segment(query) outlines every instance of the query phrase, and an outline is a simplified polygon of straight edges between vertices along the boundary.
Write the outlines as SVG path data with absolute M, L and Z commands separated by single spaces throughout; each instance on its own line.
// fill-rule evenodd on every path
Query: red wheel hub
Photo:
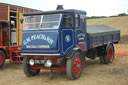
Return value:
M 109 50 L 109 60 L 112 61 L 113 57 L 113 49 L 111 47 Z
M 3 62 L 3 57 L 0 53 L 0 64 L 4 63 Z
M 77 76 L 81 73 L 82 65 L 82 63 L 80 57 L 77 56 L 74 60 L 73 65 L 73 73 Z

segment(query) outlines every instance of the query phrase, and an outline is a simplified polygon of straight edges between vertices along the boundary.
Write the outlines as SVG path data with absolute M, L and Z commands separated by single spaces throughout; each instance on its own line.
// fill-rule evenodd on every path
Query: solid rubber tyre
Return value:
M 80 53 L 79 52 L 75 52 L 73 55 L 73 57 L 72 57 L 68 59 L 67 58 L 66 67 L 66 72 L 69 79 L 73 80 L 78 79 L 81 75 L 83 67 L 83 60 L 81 59 L 83 59 Z
M 24 71 L 25 75 L 28 77 L 30 77 L 38 75 L 40 73 L 40 69 L 31 69 L 31 66 L 28 64 L 27 63 L 28 59 L 27 61 L 27 57 L 24 57 L 23 61 Z
M 106 48 L 106 56 L 104 57 L 105 63 L 105 64 L 112 63 L 115 57 L 114 52 L 115 54 L 114 46 L 112 44 L 108 44 L 110 45 Z
M 106 46 L 105 53 L 105 55 L 100 57 L 100 62 L 103 64 L 107 64 L 112 63 L 115 57 L 114 53 L 115 53 L 114 47 L 113 44 L 108 44 L 110 45 Z
M 4 52 L 0 50 L 0 67 L 1 69 L 4 65 L 6 56 Z

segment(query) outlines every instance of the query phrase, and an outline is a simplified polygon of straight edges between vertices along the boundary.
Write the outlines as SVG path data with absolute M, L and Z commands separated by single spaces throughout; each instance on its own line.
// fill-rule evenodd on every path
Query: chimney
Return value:
M 63 10 L 63 8 L 64 10 L 63 5 L 58 5 L 56 9 L 57 10 Z

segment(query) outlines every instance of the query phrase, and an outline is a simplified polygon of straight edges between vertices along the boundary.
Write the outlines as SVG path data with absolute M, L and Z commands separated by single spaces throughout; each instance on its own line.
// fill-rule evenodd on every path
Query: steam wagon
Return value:
M 61 10 L 48 11 L 33 13 L 28 13 L 24 14 L 24 22 L 23 20 L 24 25 L 23 29 L 22 50 L 22 55 L 24 59 L 23 58 L 24 73 L 29 77 L 34 76 L 39 74 L 41 68 L 42 69 L 57 70 L 61 70 L 66 71 L 67 75 L 70 79 L 78 79 L 80 76 L 84 67 L 85 67 L 86 61 L 85 56 L 91 59 L 95 59 L 98 55 L 101 63 L 106 64 L 112 63 L 114 59 L 114 43 L 118 43 L 120 39 L 120 30 L 117 30 L 113 28 L 102 25 L 95 25 L 87 26 L 86 23 L 86 12 L 84 11 L 72 9 L 63 10 L 65 9 L 59 9 Z

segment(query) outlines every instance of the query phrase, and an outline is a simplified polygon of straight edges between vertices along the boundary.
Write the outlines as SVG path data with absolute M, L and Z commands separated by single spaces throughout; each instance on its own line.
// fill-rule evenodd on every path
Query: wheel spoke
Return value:
M 76 76 L 78 76 L 80 74 L 81 70 L 81 61 L 79 57 L 77 56 L 74 61 L 73 66 L 73 71 Z

